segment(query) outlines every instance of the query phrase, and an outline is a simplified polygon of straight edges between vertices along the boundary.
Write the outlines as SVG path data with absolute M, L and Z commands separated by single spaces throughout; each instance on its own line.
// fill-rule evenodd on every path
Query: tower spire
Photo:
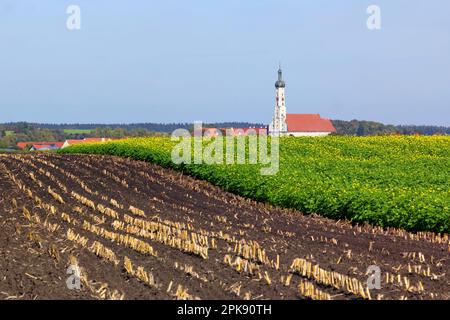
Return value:
M 279 61 L 278 77 L 278 80 L 281 81 L 282 81 L 282 72 L 281 65 L 281 61 Z
M 283 88 L 285 87 L 285 83 L 282 78 L 282 75 L 281 62 L 279 63 L 278 76 L 278 80 L 275 84 L 275 87 L 278 88 Z

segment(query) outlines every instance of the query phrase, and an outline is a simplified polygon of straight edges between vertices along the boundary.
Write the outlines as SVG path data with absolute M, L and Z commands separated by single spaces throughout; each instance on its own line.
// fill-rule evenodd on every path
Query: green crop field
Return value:
M 64 129 L 64 133 L 69 134 L 88 134 L 92 133 L 93 130 L 87 129 Z
M 423 137 L 419 136 L 347 137 L 335 137 L 322 138 L 282 138 L 280 144 L 280 171 L 274 176 L 261 176 L 258 165 L 210 165 L 202 164 L 174 165 L 171 160 L 171 150 L 176 143 L 167 138 L 139 138 L 110 142 L 102 144 L 80 144 L 61 150 L 62 153 L 92 153 L 116 155 L 155 163 L 183 171 L 201 179 L 207 180 L 231 192 L 279 206 L 297 209 L 305 213 L 316 213 L 335 219 L 347 219 L 357 223 L 367 222 L 385 227 L 389 226 L 403 228 L 410 231 L 450 232 L 450 137 L 446 136 Z

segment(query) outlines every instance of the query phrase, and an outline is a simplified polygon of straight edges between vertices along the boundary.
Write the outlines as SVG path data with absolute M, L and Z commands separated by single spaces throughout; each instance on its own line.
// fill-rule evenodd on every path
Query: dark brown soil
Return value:
M 291 265 L 295 258 L 305 259 L 325 269 L 355 278 L 366 284 L 366 269 L 372 265 L 380 266 L 382 273 L 381 290 L 371 290 L 371 298 L 396 299 L 450 299 L 450 286 L 449 239 L 431 234 L 412 235 L 401 230 L 384 230 L 367 226 L 353 226 L 346 222 L 338 222 L 316 216 L 305 216 L 298 212 L 280 209 L 246 199 L 223 191 L 209 184 L 151 164 L 108 156 L 34 154 L 30 155 L 0 155 L 0 299 L 90 299 L 115 298 L 136 299 L 173 299 L 182 297 L 181 291 L 189 293 L 183 297 L 206 299 L 306 299 L 298 290 L 299 281 L 308 281 L 335 299 L 357 299 L 362 297 L 292 273 Z M 184 222 L 187 233 L 207 234 L 209 243 L 207 259 L 141 235 L 129 234 L 151 245 L 158 256 L 141 253 L 88 231 L 81 225 L 85 220 L 106 230 L 126 235 L 125 230 L 116 230 L 113 226 L 114 219 L 82 203 L 72 192 L 118 212 L 120 221 L 127 215 L 148 221 L 158 221 L 168 226 Z M 233 262 L 238 255 L 234 249 L 240 240 L 255 241 L 264 250 L 271 264 L 251 260 L 260 270 L 252 274 L 232 267 L 224 262 L 225 255 L 231 255 Z M 88 279 L 81 290 L 69 290 L 66 285 L 69 256 L 76 257 L 82 272 Z M 124 270 L 124 257 L 154 276 L 157 286 L 151 286 Z M 95 254 L 88 248 L 95 240 L 114 252 L 119 261 L 117 265 Z M 69 240 L 66 235 L 69 228 L 89 240 L 87 247 Z M 41 222 L 31 221 L 24 213 L 24 207 L 31 214 L 39 217 Z M 145 212 L 146 219 L 129 210 L 130 205 Z M 64 221 L 61 213 L 79 221 L 78 225 Z M 59 225 L 59 229 L 52 232 L 44 222 Z M 394 283 L 386 283 L 386 273 L 396 277 Z M 49 186 L 53 193 L 61 197 L 62 202 L 49 192 Z M 292 274 L 291 282 L 286 286 L 286 278 Z M 416 290 L 420 282 L 424 290 Z M 121 209 L 110 203 L 115 200 Z M 274 264 L 279 256 L 279 268 Z M 49 205 L 54 206 L 54 212 L 50 212 Z M 217 247 L 210 243 L 214 237 Z M 409 290 L 405 284 L 407 280 L 410 284 Z

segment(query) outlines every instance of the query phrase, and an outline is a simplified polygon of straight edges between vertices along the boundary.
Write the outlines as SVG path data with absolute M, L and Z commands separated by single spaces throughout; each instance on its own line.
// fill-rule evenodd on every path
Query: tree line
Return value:
M 172 133 L 175 129 L 192 129 L 193 125 L 192 123 L 142 123 L 120 124 L 98 124 L 94 123 L 88 124 L 46 124 L 30 123 L 30 125 L 38 128 L 58 130 L 70 129 L 74 130 L 83 129 L 88 129 L 92 130 L 99 129 L 123 129 L 126 131 L 140 130 L 140 131 L 144 130 L 154 132 Z M 220 122 L 216 123 L 204 123 L 203 127 L 237 128 L 260 127 L 264 127 L 264 124 L 241 122 Z
M 369 136 L 372 135 L 388 135 L 393 134 L 408 135 L 412 135 L 416 134 L 421 135 L 437 135 L 435 134 L 443 135 L 450 134 L 450 127 L 440 126 L 414 125 L 386 125 L 378 122 L 370 121 L 350 120 L 352 121 L 332 120 L 333 124 L 337 131 L 337 134 L 344 135 Z
M 12 148 L 16 146 L 17 142 L 30 141 L 63 141 L 67 139 L 80 139 L 92 137 L 118 138 L 133 137 L 142 137 L 160 135 L 168 135 L 175 130 L 181 128 L 189 130 L 193 129 L 193 123 L 167 123 L 169 124 L 155 123 L 115 124 L 44 124 L 21 122 L 7 123 L 0 124 L 0 148 Z M 358 136 L 379 135 L 399 134 L 406 135 L 418 134 L 423 135 L 450 134 L 450 127 L 439 126 L 391 125 L 386 125 L 381 123 L 370 121 L 350 120 L 352 121 L 332 120 L 338 135 L 354 135 Z M 223 122 L 217 123 L 202 124 L 205 127 L 232 128 L 265 127 L 265 124 L 242 122 Z M 88 130 L 87 132 L 77 133 L 76 130 Z M 73 133 L 66 130 L 74 130 Z
M 64 141 L 67 139 L 80 139 L 94 137 L 116 138 L 157 136 L 168 135 L 175 130 L 181 128 L 189 130 L 193 129 L 193 123 L 171 123 L 167 124 L 153 123 L 129 124 L 44 124 L 21 122 L 15 123 L 6 123 L 0 124 L 0 149 L 5 148 L 12 148 L 16 147 L 17 142 L 34 141 Z M 260 127 L 264 125 L 259 124 L 232 122 L 225 122 L 221 123 L 204 124 L 205 127 L 233 127 L 237 128 L 252 127 Z M 84 132 L 77 133 L 77 129 Z

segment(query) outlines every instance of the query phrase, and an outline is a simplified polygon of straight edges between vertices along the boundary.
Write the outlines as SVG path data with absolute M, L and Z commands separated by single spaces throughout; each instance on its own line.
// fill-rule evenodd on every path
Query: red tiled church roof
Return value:
M 333 125 L 330 119 L 325 118 L 321 118 L 319 114 L 286 114 L 286 121 L 288 132 L 337 132 Z

